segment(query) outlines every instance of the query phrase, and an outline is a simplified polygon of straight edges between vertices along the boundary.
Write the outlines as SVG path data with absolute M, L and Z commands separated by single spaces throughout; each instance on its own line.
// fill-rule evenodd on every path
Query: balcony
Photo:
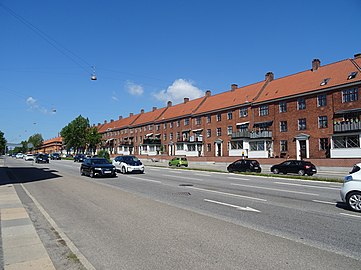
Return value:
M 242 130 L 234 133 L 232 133 L 231 138 L 250 138 L 250 134 L 249 130 Z
M 161 140 L 158 138 L 148 138 L 143 140 L 143 144 L 152 145 L 159 145 L 161 144 Z
M 251 139 L 266 138 L 272 138 L 272 131 L 264 130 L 262 131 L 254 131 L 250 132 L 250 137 Z
M 361 122 L 354 122 L 344 121 L 342 122 L 338 122 L 334 123 L 334 133 L 350 132 L 355 131 L 360 131 L 361 129 Z

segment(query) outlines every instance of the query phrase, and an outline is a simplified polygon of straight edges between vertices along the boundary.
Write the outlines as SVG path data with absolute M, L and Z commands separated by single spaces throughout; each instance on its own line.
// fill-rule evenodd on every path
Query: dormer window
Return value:
M 324 86 L 325 85 L 329 82 L 330 78 L 327 78 L 323 80 L 320 84 L 320 86 Z
M 355 78 L 358 72 L 352 72 L 348 75 L 347 79 L 349 80 Z

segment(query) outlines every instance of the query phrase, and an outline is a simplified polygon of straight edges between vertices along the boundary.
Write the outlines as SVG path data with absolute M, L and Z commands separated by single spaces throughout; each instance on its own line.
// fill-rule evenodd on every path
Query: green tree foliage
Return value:
M 13 153 L 26 153 L 28 150 L 27 146 L 28 142 L 27 141 L 23 141 L 21 142 L 22 146 L 20 147 L 16 147 L 14 148 Z
M 110 155 L 108 151 L 104 150 L 100 150 L 98 153 L 98 157 L 105 158 L 110 162 Z
M 33 135 L 28 138 L 28 143 L 29 143 L 33 145 L 32 149 L 36 149 L 40 147 L 43 143 L 43 138 L 41 134 L 38 133 Z
M 5 153 L 6 145 L 7 142 L 4 136 L 4 133 L 0 131 L 0 151 L 1 155 L 3 153 Z
M 83 153 L 86 149 L 95 153 L 96 148 L 97 144 L 99 144 L 101 140 L 101 136 L 95 127 L 90 127 L 89 120 L 79 115 L 79 116 L 62 129 L 60 133 L 62 137 L 67 150 L 73 149 L 77 153 Z

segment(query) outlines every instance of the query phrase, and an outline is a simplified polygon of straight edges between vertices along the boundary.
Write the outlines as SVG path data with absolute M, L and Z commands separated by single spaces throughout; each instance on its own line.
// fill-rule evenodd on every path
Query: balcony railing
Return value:
M 265 130 L 263 131 L 256 131 L 250 132 L 250 137 L 251 139 L 262 138 L 272 138 L 272 131 Z
M 156 144 L 161 144 L 161 140 L 157 138 L 151 139 L 147 138 L 149 139 L 144 139 L 143 142 L 143 144 L 154 144 L 158 145 Z
M 344 132 L 357 131 L 361 130 L 361 122 L 348 122 L 344 121 L 346 122 L 338 122 L 334 123 L 334 132 Z
M 231 137 L 234 138 L 250 138 L 250 134 L 249 130 L 243 130 L 241 131 L 237 131 L 239 132 L 232 133 Z

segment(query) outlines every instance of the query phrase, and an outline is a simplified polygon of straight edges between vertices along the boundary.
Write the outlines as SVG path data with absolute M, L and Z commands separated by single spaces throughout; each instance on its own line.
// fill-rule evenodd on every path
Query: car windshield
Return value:
M 93 161 L 92 159 L 92 164 L 109 164 L 109 162 L 105 159 L 94 159 Z
M 125 156 L 124 159 L 124 161 L 135 161 L 135 162 L 139 160 L 137 157 L 133 156 Z
M 354 165 L 351 171 L 350 170 L 350 174 L 352 174 L 360 170 L 360 167 L 358 165 Z

